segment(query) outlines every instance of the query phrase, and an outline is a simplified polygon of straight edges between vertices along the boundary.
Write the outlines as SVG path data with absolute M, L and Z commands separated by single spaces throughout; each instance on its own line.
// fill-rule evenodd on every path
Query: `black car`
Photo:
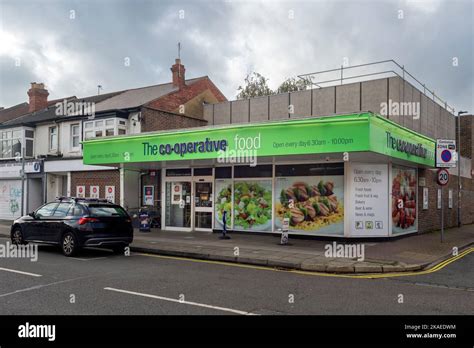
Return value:
M 123 253 L 125 248 L 133 241 L 133 229 L 131 219 L 127 212 L 120 206 L 100 199 L 74 198 L 59 198 L 57 201 L 45 204 L 33 212 L 14 221 L 11 230 L 11 239 L 14 244 L 25 244 L 29 242 L 35 242 L 59 245 L 64 255 L 69 256 L 76 254 L 83 247 L 105 247 L 113 249 L 116 253 Z

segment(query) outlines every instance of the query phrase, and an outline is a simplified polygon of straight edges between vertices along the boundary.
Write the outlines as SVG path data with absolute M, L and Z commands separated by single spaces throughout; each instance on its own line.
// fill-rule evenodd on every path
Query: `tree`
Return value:
M 262 96 L 271 95 L 275 93 L 269 88 L 268 84 L 268 79 L 256 72 L 252 72 L 254 73 L 246 75 L 244 87 L 240 86 L 239 85 L 237 99 L 244 99 Z
M 285 80 L 278 88 L 276 92 L 279 93 L 285 93 L 299 91 L 305 90 L 311 85 L 311 81 L 308 79 L 297 79 L 293 77 Z

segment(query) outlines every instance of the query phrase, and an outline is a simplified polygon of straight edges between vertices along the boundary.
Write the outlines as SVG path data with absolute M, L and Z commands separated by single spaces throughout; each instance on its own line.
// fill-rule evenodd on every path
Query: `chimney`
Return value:
M 44 84 L 40 83 L 32 82 L 30 88 L 27 93 L 29 97 L 29 112 L 35 112 L 47 108 L 48 104 L 48 95 L 49 95 L 48 91 L 44 88 Z
M 181 89 L 185 86 L 185 69 L 184 65 L 181 64 L 181 60 L 179 58 L 175 60 L 175 64 L 171 67 L 172 74 L 172 78 L 173 86 L 178 87 Z

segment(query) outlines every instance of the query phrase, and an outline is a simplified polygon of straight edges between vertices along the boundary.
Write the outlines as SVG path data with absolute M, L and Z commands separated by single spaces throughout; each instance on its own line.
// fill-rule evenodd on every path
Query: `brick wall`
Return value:
M 141 121 L 142 132 L 176 129 L 198 127 L 205 126 L 207 125 L 207 121 L 203 119 L 186 115 L 176 114 L 160 110 L 153 109 L 148 107 L 143 107 L 142 110 L 142 123 Z
M 90 197 L 90 186 L 99 186 L 99 198 L 105 198 L 105 186 L 115 186 L 115 203 L 120 205 L 120 175 L 119 170 L 108 170 L 106 171 L 91 171 L 71 172 L 71 196 L 75 197 L 77 194 L 76 190 L 77 186 L 85 186 L 86 192 L 86 197 Z
M 428 195 L 429 201 L 427 210 L 423 210 L 423 187 L 418 187 L 418 216 L 419 220 L 418 229 L 419 232 L 426 232 L 440 229 L 441 223 L 441 209 L 437 208 L 438 189 L 440 186 L 435 182 L 436 178 L 436 170 L 419 169 L 418 173 L 418 177 L 424 177 L 426 180 L 426 186 L 428 189 Z M 453 227 L 457 226 L 457 211 L 458 203 L 457 196 L 458 192 L 457 187 L 457 176 L 451 175 L 449 183 L 443 189 L 444 219 L 445 223 L 445 227 Z M 462 184 L 461 218 L 463 224 L 469 224 L 474 223 L 474 205 L 471 203 L 474 202 L 474 190 L 473 179 L 462 178 L 461 184 Z M 453 192 L 453 207 L 449 210 L 448 203 L 448 193 L 451 188 Z
M 468 115 L 464 116 L 461 116 L 461 138 L 462 140 L 460 144 L 460 152 L 462 156 L 473 159 L 474 149 L 474 140 L 473 142 L 474 134 L 474 130 L 473 126 L 474 120 L 474 115 Z M 456 138 L 458 133 L 457 128 L 457 121 L 456 124 Z

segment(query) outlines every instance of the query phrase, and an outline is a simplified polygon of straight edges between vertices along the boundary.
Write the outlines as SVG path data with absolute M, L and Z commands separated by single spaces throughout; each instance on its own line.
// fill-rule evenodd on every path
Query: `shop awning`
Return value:
M 435 140 L 403 127 L 381 116 L 370 113 L 351 114 L 315 118 L 293 119 L 271 122 L 204 127 L 102 138 L 83 141 L 83 164 L 98 165 L 108 165 L 124 163 L 154 162 L 187 160 L 216 159 L 223 156 L 239 155 L 239 151 L 255 151 L 258 157 L 354 152 L 372 152 L 430 167 L 434 167 Z

